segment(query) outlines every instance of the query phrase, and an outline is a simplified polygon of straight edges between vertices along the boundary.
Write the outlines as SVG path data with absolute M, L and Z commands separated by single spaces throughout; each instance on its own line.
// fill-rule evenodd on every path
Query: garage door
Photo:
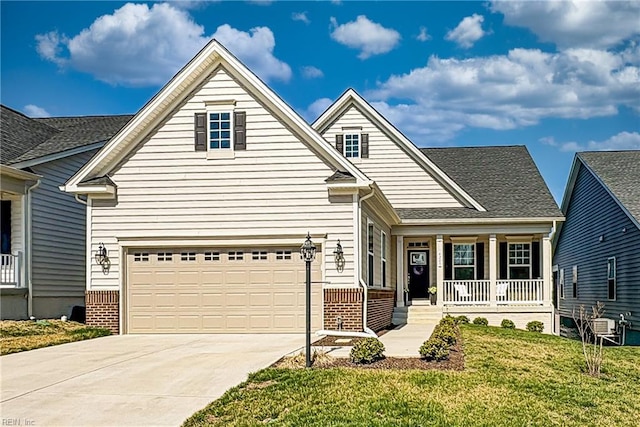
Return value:
M 178 333 L 303 332 L 305 328 L 305 264 L 300 258 L 298 248 L 262 248 L 224 249 L 196 248 L 135 249 L 127 251 L 127 332 L 132 333 Z M 312 327 L 315 331 L 321 327 L 321 290 L 320 253 L 312 266 L 312 296 Z

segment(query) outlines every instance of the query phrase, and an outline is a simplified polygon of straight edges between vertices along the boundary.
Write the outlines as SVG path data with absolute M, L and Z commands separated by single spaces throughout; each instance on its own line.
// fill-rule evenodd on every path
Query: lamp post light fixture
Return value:
M 306 239 L 300 250 L 301 258 L 306 262 L 306 345 L 305 349 L 306 367 L 311 367 L 311 264 L 315 258 L 316 254 L 316 247 L 311 240 L 309 232 L 307 233 Z

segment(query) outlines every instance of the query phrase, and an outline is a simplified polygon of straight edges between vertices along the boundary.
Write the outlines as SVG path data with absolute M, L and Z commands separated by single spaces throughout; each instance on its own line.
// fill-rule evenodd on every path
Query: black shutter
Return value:
M 367 134 L 361 134 L 361 158 L 368 158 L 369 156 L 369 135 Z
M 207 115 L 206 113 L 195 113 L 194 124 L 195 142 L 195 151 L 207 151 L 206 119 Z
M 234 112 L 234 150 L 246 150 L 246 112 Z
M 343 135 L 336 135 L 335 138 L 335 147 L 342 155 L 344 152 L 344 146 L 343 139 Z
M 536 279 L 540 278 L 540 242 L 534 241 L 531 246 L 531 252 L 532 274 L 531 278 Z
M 484 243 L 476 243 L 476 280 L 484 280 Z
M 508 273 L 507 274 L 508 268 L 508 246 L 507 242 L 500 242 L 499 247 L 500 257 L 499 279 L 507 279 Z
M 453 280 L 453 262 L 452 243 L 444 243 L 444 252 L 445 250 L 444 258 L 445 262 L 444 263 L 444 280 Z

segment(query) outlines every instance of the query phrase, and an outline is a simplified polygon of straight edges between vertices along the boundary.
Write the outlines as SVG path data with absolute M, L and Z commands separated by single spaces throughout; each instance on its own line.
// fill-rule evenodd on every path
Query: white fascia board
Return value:
M 5 176 L 24 181 L 38 181 L 42 176 L 26 171 L 21 170 L 17 168 L 13 165 L 9 166 L 5 165 L 0 165 L 0 174 Z
M 363 173 L 347 160 L 343 158 L 300 116 L 269 88 L 252 72 L 217 41 L 213 39 L 161 89 L 96 155 L 67 182 L 67 187 L 72 187 L 92 176 L 103 175 L 126 156 L 128 147 L 132 146 L 147 134 L 146 130 L 158 125 L 172 106 L 182 100 L 184 92 L 192 86 L 195 81 L 205 79 L 220 63 L 229 65 L 231 73 L 240 76 L 249 87 L 252 94 L 269 103 L 280 119 L 286 118 L 287 124 L 306 136 L 309 142 L 313 142 L 327 159 L 349 172 L 360 181 L 370 181 Z
M 537 224 L 542 223 L 551 223 L 554 221 L 564 221 L 565 217 L 543 217 L 531 218 L 524 217 L 520 218 L 458 218 L 436 219 L 402 219 L 400 225 L 436 225 L 443 224 L 456 225 L 471 224 L 475 225 L 480 224 L 515 223 L 517 224 L 528 223 L 533 223 Z
M 96 149 L 102 148 L 107 141 L 101 141 L 99 142 L 95 142 L 91 144 L 63 151 L 45 156 L 40 157 L 20 162 L 14 163 L 10 166 L 17 168 L 23 168 L 35 166 L 40 164 L 57 160 Z
M 67 186 L 60 186 L 59 189 L 64 192 L 81 195 L 82 194 L 86 194 L 93 198 L 111 198 L 115 197 L 116 191 L 116 187 L 109 185 L 83 185 L 71 186 L 65 185 Z
M 438 178 L 435 178 L 466 203 L 468 207 L 472 207 L 479 211 L 487 211 L 484 207 L 474 199 L 454 181 L 450 178 L 436 165 L 429 159 L 405 136 L 391 123 L 375 109 L 354 90 L 350 88 L 319 117 L 311 126 L 321 134 L 330 125 L 337 115 L 343 111 L 351 104 L 361 109 L 364 114 L 375 124 L 386 131 L 396 142 L 399 145 L 404 148 L 411 157 L 424 169 L 430 172 Z

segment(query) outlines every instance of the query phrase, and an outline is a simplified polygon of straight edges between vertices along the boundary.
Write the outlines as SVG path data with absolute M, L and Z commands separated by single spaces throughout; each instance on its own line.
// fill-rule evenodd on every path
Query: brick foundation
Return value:
M 377 290 L 370 289 L 367 293 L 368 298 L 367 307 L 367 326 L 372 330 L 376 332 L 392 324 L 392 320 L 395 301 L 395 290 Z
M 363 291 L 360 287 L 356 289 L 324 289 L 324 329 L 329 330 L 337 330 L 337 318 L 342 317 L 342 330 L 347 331 L 355 331 L 359 332 L 363 330 L 362 319 Z
M 85 291 L 86 317 L 86 325 L 101 327 L 111 330 L 112 334 L 119 334 L 119 291 Z

